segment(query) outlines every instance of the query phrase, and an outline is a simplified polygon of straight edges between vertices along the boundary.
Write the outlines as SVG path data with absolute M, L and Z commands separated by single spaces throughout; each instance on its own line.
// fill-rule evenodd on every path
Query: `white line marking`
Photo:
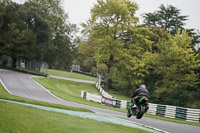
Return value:
M 0 80 L 0 81 L 3 87 L 5 88 L 7 92 L 13 95 L 7 88 L 1 79 Z

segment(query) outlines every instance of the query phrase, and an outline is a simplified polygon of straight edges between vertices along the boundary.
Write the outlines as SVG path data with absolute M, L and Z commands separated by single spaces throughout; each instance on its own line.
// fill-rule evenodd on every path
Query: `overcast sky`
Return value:
M 200 30 L 200 14 L 199 16 L 200 10 L 200 0 L 133 0 L 139 5 L 139 9 L 136 13 L 136 17 L 137 15 L 140 19 L 140 23 L 142 21 L 141 16 L 144 13 L 155 12 L 153 11 L 158 10 L 158 7 L 162 4 L 166 5 L 164 6 L 171 5 L 172 5 L 179 9 L 181 9 L 181 15 L 187 15 L 189 16 L 185 26 L 187 28 L 192 28 Z M 89 19 L 90 15 L 90 10 L 96 2 L 98 0 L 63 0 L 63 5 L 62 5 L 64 9 L 68 14 L 70 22 L 78 25 L 79 27 L 80 23 L 85 22 Z M 18 2 L 23 1 L 25 0 L 12 0 Z

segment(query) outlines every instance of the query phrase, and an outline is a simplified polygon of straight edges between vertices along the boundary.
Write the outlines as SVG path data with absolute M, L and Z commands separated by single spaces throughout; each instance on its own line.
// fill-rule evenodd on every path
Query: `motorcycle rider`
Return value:
M 145 85 L 143 84 L 141 85 L 140 86 L 140 87 L 134 91 L 131 97 L 131 101 L 133 106 L 131 107 L 133 108 L 137 107 L 135 105 L 141 97 L 147 97 L 149 100 L 149 93 Z M 145 110 L 146 111 L 150 108 L 147 106 Z M 129 118 L 131 115 L 128 115 Z

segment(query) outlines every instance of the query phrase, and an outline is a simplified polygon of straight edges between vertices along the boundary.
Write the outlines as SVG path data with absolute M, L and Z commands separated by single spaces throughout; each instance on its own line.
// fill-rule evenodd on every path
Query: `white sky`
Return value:
M 189 16 L 185 26 L 187 28 L 192 28 L 200 30 L 200 14 L 199 16 L 200 10 L 200 0 L 133 0 L 139 5 L 139 9 L 136 13 L 136 17 L 137 16 L 140 18 L 143 13 L 155 12 L 153 11 L 158 10 L 158 7 L 162 4 L 167 5 L 171 5 L 181 10 L 181 15 L 187 15 Z M 70 22 L 75 24 L 79 27 L 80 23 L 85 22 L 89 19 L 90 15 L 90 10 L 97 1 L 98 0 L 63 0 L 63 4 L 64 10 L 68 13 L 69 19 Z M 12 0 L 16 2 L 24 1 L 25 0 Z M 140 19 L 140 23 L 141 21 L 142 23 L 142 19 Z
M 164 6 L 171 5 L 172 5 L 181 10 L 181 15 L 187 15 L 189 16 L 185 26 L 188 28 L 194 28 L 200 30 L 200 14 L 199 16 L 200 10 L 200 0 L 133 0 L 139 5 L 139 9 L 136 13 L 136 17 L 137 16 L 141 18 L 141 15 L 144 13 L 155 12 L 153 11 L 158 10 L 158 7 L 162 4 L 166 5 Z M 90 16 L 90 10 L 94 4 L 98 0 L 64 0 L 64 4 L 63 4 L 65 11 L 69 13 L 69 18 L 71 22 L 77 24 L 78 26 L 81 22 L 85 22 Z M 140 19 L 140 23 L 142 20 L 143 19 Z

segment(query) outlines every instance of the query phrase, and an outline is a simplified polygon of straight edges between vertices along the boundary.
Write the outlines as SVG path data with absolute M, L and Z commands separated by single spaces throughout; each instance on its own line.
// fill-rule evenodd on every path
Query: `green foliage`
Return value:
M 118 63 L 114 66 L 117 67 L 113 70 L 116 70 L 112 73 L 115 73 L 115 79 L 117 79 L 126 83 L 124 85 L 128 87 L 129 91 L 130 92 L 135 88 L 139 86 L 139 85 L 143 83 L 147 75 L 148 77 L 150 67 L 149 62 L 151 61 L 150 57 L 152 56 L 151 50 L 152 52 L 152 43 L 149 39 L 151 33 L 148 29 L 144 28 L 137 27 L 133 27 L 129 32 L 129 40 L 126 40 L 126 41 L 122 50 L 119 54 L 119 58 L 117 61 Z M 127 86 L 126 84 L 130 84 Z
M 199 61 L 199 55 L 197 50 L 199 42 L 199 32 L 194 29 L 188 29 L 184 30 L 185 21 L 187 20 L 187 16 L 180 15 L 180 10 L 175 7 L 171 5 L 166 7 L 164 5 L 160 5 L 159 10 L 152 13 L 147 13 L 143 16 L 144 18 L 144 26 L 149 27 L 152 32 L 151 39 L 153 42 L 152 48 L 153 56 L 151 65 L 152 67 L 149 77 L 145 79 L 145 83 L 147 83 L 151 89 L 150 90 L 152 97 L 152 102 L 164 104 L 168 104 L 182 106 L 199 108 L 198 102 L 199 94 Z M 196 98 L 193 98 L 192 93 L 193 95 L 196 91 Z M 186 101 L 185 99 L 191 99 Z
M 147 13 L 142 17 L 144 17 L 144 21 L 145 25 L 150 26 L 155 26 L 155 25 L 163 28 L 171 32 L 171 34 L 175 34 L 178 29 L 182 29 L 185 23 L 183 22 L 186 21 L 188 16 L 186 16 L 180 15 L 180 9 L 178 9 L 175 7 L 171 5 L 170 5 L 166 7 L 162 4 L 159 8 L 159 10 L 154 12 L 155 13 Z
M 181 10 L 171 5 L 164 7 L 166 6 L 162 5 L 159 8 L 159 10 L 152 13 L 146 13 L 143 15 L 144 21 L 144 26 L 149 27 L 158 27 L 162 28 L 167 31 L 168 31 L 173 35 L 175 35 L 178 29 L 182 30 L 183 28 L 184 30 L 185 21 L 188 20 L 188 16 L 181 15 Z M 200 36 L 199 31 L 195 31 L 195 29 L 186 29 L 188 33 L 193 39 L 191 43 L 194 49 L 199 43 L 200 41 Z
M 152 102 L 164 104 L 171 104 L 179 106 L 196 107 L 200 108 L 197 103 L 198 99 L 192 98 L 192 95 L 195 91 L 199 93 L 199 61 L 200 57 L 194 49 L 194 48 L 199 42 L 199 34 L 192 29 L 185 31 L 183 27 L 187 18 L 187 16 L 180 15 L 180 10 L 173 6 L 168 6 L 160 5 L 160 10 L 153 13 L 146 13 L 145 16 L 144 25 L 137 26 L 138 18 L 134 16 L 137 9 L 137 4 L 131 1 L 125 0 L 98 0 L 98 1 L 91 10 L 91 17 L 86 24 L 81 24 L 84 28 L 83 32 L 87 41 L 80 45 L 79 53 L 80 52 L 79 60 L 88 64 L 90 64 L 88 59 L 95 59 L 97 66 L 92 68 L 92 70 L 101 72 L 106 78 L 106 88 L 123 91 L 125 94 L 129 95 L 141 84 L 146 84 L 152 98 Z M 195 103 L 194 105 L 190 105 L 186 98 L 186 97 L 190 97 L 191 101 Z M 88 51 L 90 46 L 93 51 Z M 175 101 L 176 97 L 179 99 Z
M 159 52 L 155 53 L 155 57 L 153 61 L 154 69 L 154 74 L 157 75 L 158 79 L 155 84 L 156 91 L 155 89 L 153 96 L 158 99 L 162 99 L 161 101 L 166 99 L 170 99 L 171 98 L 169 97 L 163 97 L 166 95 L 173 96 L 177 92 L 181 92 L 183 93 L 179 93 L 183 95 L 179 100 L 183 100 L 186 96 L 186 89 L 189 88 L 195 88 L 198 83 L 198 78 L 195 72 L 196 69 L 199 68 L 199 60 L 197 60 L 197 56 L 196 56 L 194 51 L 190 48 L 190 44 L 192 40 L 192 38 L 188 36 L 188 34 L 184 30 L 181 35 L 179 30 L 175 36 L 169 36 L 169 40 L 159 42 L 158 51 Z M 173 104 L 172 100 L 169 103 L 169 101 L 165 103 L 168 103 Z M 176 99 L 176 97 L 172 97 L 171 100 Z
M 90 40 L 91 38 L 93 45 L 94 43 L 94 48 L 95 52 L 94 57 L 97 63 L 97 65 L 104 64 L 107 66 L 107 79 L 106 88 L 109 88 L 109 84 L 111 76 L 111 68 L 115 65 L 117 61 L 120 57 L 120 53 L 122 53 L 122 48 L 123 50 L 124 45 L 121 39 L 124 35 L 129 29 L 133 25 L 134 25 L 138 22 L 138 18 L 134 16 L 135 12 L 137 9 L 137 5 L 133 2 L 125 0 L 107 0 L 105 1 L 101 0 L 97 0 L 98 4 L 94 5 L 94 6 L 91 10 L 91 19 L 92 20 L 88 21 L 90 26 L 91 26 L 90 35 Z
M 91 72 L 93 68 L 97 67 L 96 66 L 96 62 L 94 58 L 93 59 L 94 53 L 94 46 L 92 42 L 90 40 L 89 42 L 85 41 L 86 42 L 81 42 L 78 47 L 77 49 L 78 49 L 77 53 L 78 53 L 76 60 L 75 59 L 73 63 L 81 66 L 82 70 L 83 71 L 87 72 Z
M 199 30 L 191 29 L 186 29 L 187 32 L 189 36 L 193 37 L 192 43 L 191 43 L 193 48 L 196 50 L 200 49 L 199 48 L 200 40 L 200 34 Z
M 18 4 L 13 2 L 9 0 L 5 0 L 0 3 L 0 7 L 2 7 L 0 10 L 0 45 L 0 55 L 8 56 L 12 58 L 15 64 L 17 59 L 20 58 L 28 60 L 33 60 L 33 59 L 45 61 L 49 64 L 50 67 L 60 68 L 64 68 L 69 67 L 72 63 L 74 51 L 75 46 L 73 44 L 77 43 L 78 39 L 75 38 L 74 33 L 76 30 L 76 26 L 67 22 L 68 17 L 64 10 L 61 6 L 61 0 L 41 0 L 43 1 L 35 0 L 29 0 L 22 4 Z

